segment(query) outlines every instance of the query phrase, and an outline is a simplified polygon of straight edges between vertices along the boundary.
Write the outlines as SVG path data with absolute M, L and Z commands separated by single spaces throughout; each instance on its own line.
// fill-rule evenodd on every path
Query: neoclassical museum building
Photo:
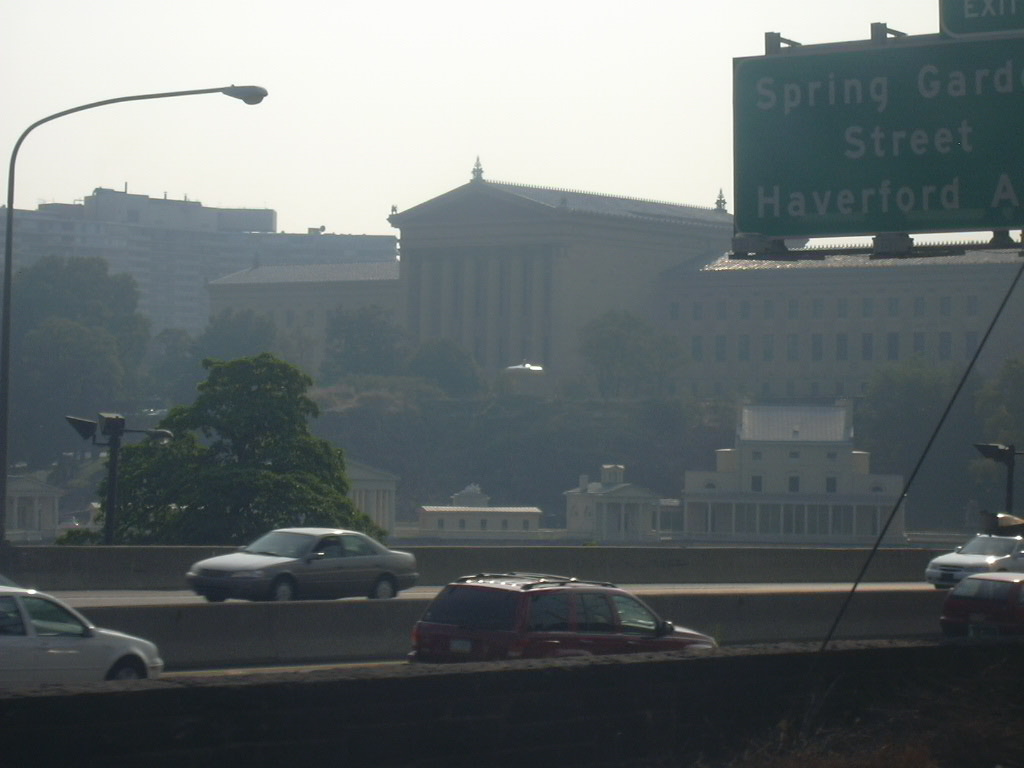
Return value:
M 544 367 L 547 388 L 582 372 L 578 333 L 584 325 L 612 309 L 630 313 L 679 339 L 688 361 L 674 389 L 700 397 L 741 397 L 756 401 L 824 402 L 861 396 L 877 366 L 916 359 L 957 373 L 989 337 L 978 363 L 988 371 L 1024 351 L 1024 336 L 1015 331 L 1024 319 L 1024 301 L 1007 292 L 1021 263 L 1020 249 L 917 251 L 908 257 L 880 258 L 866 252 L 765 259 L 733 258 L 729 254 L 734 222 L 720 193 L 714 205 L 700 207 L 487 180 L 478 160 L 468 183 L 387 218 L 400 232 L 400 261 L 387 266 L 255 267 L 210 282 L 211 313 L 227 308 L 256 310 L 272 315 L 280 334 L 278 353 L 317 374 L 323 356 L 325 319 L 330 312 L 373 304 L 384 307 L 415 343 L 436 338 L 451 339 L 470 352 L 488 376 L 524 362 Z M 1003 314 L 991 329 L 996 310 L 1005 302 Z

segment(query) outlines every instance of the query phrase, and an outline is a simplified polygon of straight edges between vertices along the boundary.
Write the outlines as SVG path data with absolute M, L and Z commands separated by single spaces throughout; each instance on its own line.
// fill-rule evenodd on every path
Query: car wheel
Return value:
M 369 595 L 369 599 L 390 599 L 396 597 L 397 590 L 392 579 L 388 577 L 381 577 L 375 584 Z
M 288 577 L 282 577 L 275 580 L 271 585 L 268 597 L 270 601 L 290 601 L 295 599 L 296 591 L 294 581 Z
M 142 663 L 136 658 L 125 658 L 118 661 L 110 670 L 106 676 L 105 680 L 133 680 L 144 679 L 147 677 L 145 669 Z
M 205 594 L 204 597 L 206 601 L 213 603 L 222 602 L 226 600 L 226 596 L 221 594 Z

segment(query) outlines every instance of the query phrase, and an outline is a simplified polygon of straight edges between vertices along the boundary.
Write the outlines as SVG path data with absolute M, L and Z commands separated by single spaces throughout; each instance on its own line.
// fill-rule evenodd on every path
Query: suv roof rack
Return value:
M 575 577 L 527 572 L 505 572 L 503 573 L 480 573 L 462 576 L 454 581 L 459 582 L 468 582 L 476 580 L 523 579 L 535 582 L 522 585 L 525 590 L 533 587 L 549 585 L 584 584 L 616 588 L 618 586 L 612 582 L 580 579 Z

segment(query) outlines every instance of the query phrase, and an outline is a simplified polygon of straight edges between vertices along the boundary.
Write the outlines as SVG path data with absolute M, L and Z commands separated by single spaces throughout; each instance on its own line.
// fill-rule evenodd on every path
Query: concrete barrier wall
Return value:
M 628 584 L 655 583 L 718 583 L 853 582 L 868 561 L 868 549 L 612 547 L 409 547 L 416 556 L 421 574 L 420 585 L 442 585 L 461 575 L 483 572 L 527 571 L 558 574 Z M 228 547 L 93 547 L 17 546 L 0 550 L 0 572 L 22 584 L 48 591 L 92 589 L 138 589 L 171 590 L 185 588 L 184 573 L 194 561 L 235 550 Z M 874 554 L 864 580 L 881 582 L 922 581 L 925 565 L 938 552 L 924 549 L 883 549 Z
M 219 680 L 148 681 L 0 695 L 4 765 L 162 766 L 279 766 L 325 759 L 332 764 L 381 768 L 502 766 L 617 768 L 623 766 L 725 765 L 741 751 L 754 749 L 770 761 L 786 731 L 830 735 L 829 752 L 842 751 L 847 733 L 880 722 L 901 739 L 941 713 L 949 718 L 949 738 L 915 750 L 923 766 L 929 746 L 945 759 L 958 748 L 956 725 L 964 732 L 961 701 L 1004 700 L 1012 712 L 1013 688 L 1024 674 L 1024 659 L 1015 647 L 890 646 L 836 650 L 822 656 L 800 648 L 684 657 L 651 656 L 425 667 L 419 665 Z M 974 735 L 965 764 L 1010 764 L 1018 752 Z
M 411 630 L 426 606 L 426 600 L 398 600 L 382 601 L 352 600 L 285 603 L 255 603 L 191 604 L 175 606 L 99 607 L 82 611 L 95 624 L 142 636 L 157 643 L 168 669 L 333 662 L 404 658 L 410 648 Z M 640 593 L 642 598 L 663 617 L 714 636 L 724 645 L 793 641 L 819 642 L 827 635 L 846 596 L 842 593 L 793 592 L 785 593 L 664 595 Z M 899 591 L 857 592 L 846 616 L 833 636 L 837 639 L 938 637 L 942 594 L 930 591 Z

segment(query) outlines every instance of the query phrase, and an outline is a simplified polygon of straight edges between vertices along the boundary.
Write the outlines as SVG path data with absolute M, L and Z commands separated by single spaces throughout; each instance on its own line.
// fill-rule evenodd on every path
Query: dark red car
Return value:
M 708 649 L 718 647 L 713 637 L 666 622 L 638 598 L 613 584 L 542 574 L 510 573 L 467 575 L 446 586 L 430 604 L 419 622 L 414 626 L 410 662 L 458 662 Z
M 975 574 L 962 579 L 946 597 L 940 619 L 941 628 L 945 637 L 991 637 L 1024 635 L 1024 573 L 1006 572 L 992 572 Z

